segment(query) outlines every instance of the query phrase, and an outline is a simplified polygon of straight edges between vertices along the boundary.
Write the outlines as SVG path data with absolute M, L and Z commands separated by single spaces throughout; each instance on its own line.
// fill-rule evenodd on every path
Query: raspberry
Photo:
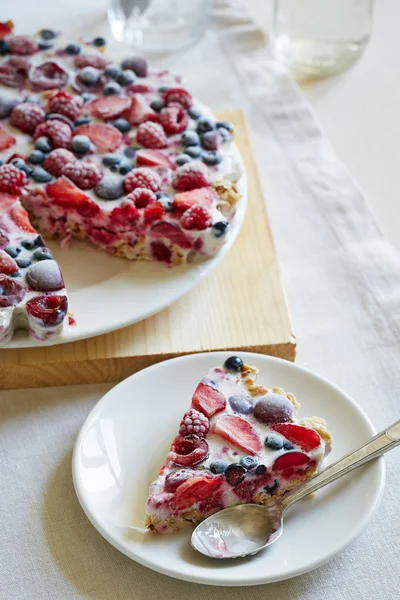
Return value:
M 25 172 L 19 169 L 11 164 L 5 164 L 0 167 L 0 192 L 11 193 L 19 194 L 22 187 L 27 184 L 28 181 Z
M 160 124 L 151 121 L 147 121 L 147 122 L 140 124 L 137 131 L 137 142 L 143 146 L 147 148 L 156 149 L 165 148 L 167 145 L 167 138 L 163 128 Z
M 59 90 L 59 91 L 52 92 L 48 98 L 48 112 L 57 113 L 67 117 L 73 121 L 77 119 L 80 114 L 83 103 L 83 98 L 79 95 L 73 96 L 67 92 Z
M 161 187 L 161 179 L 159 175 L 153 170 L 149 168 L 144 167 L 140 167 L 133 170 L 129 172 L 124 181 L 125 190 L 129 193 L 130 192 L 137 188 L 145 188 L 155 192 L 159 191 Z
M 193 100 L 191 94 L 186 90 L 182 88 L 171 88 L 164 93 L 164 100 L 166 104 L 175 103 L 180 104 L 183 108 L 187 109 L 192 106 Z
M 9 51 L 11 54 L 15 54 L 23 56 L 32 55 L 38 51 L 38 46 L 34 40 L 28 36 L 22 35 L 16 35 L 8 38 L 9 47 Z
M 192 161 L 178 168 L 172 182 L 174 188 L 180 191 L 185 191 L 208 186 L 207 173 L 207 169 L 203 163 Z
M 71 151 L 61 148 L 59 148 L 54 150 L 48 155 L 43 164 L 44 169 L 52 174 L 57 177 L 61 176 L 64 166 L 70 163 L 75 163 L 77 159 Z
M 157 201 L 155 194 L 151 190 L 144 188 L 137 188 L 127 196 L 127 200 L 132 201 L 137 208 L 144 208 L 148 206 L 148 205 Z
M 165 244 L 159 241 L 152 241 L 151 244 L 151 250 L 153 259 L 162 262 L 169 264 L 171 261 L 172 252 Z
M 91 189 L 95 187 L 98 182 L 102 179 L 103 174 L 102 170 L 99 166 L 81 161 L 77 161 L 74 163 L 69 163 L 65 165 L 62 171 L 62 174 L 67 177 L 81 189 Z
M 202 205 L 194 205 L 185 212 L 181 218 L 181 222 L 182 226 L 186 229 L 194 229 L 203 230 L 207 228 L 212 226 L 212 217 L 210 211 Z
M 179 133 L 185 130 L 188 124 L 189 119 L 187 113 L 181 105 L 177 103 L 171 103 L 166 107 L 161 110 L 159 117 L 159 121 L 162 126 L 167 134 L 172 134 Z
M 144 220 L 146 224 L 150 224 L 157 220 L 162 219 L 165 214 L 165 210 L 160 202 L 151 202 L 144 210 Z
M 42 136 L 50 138 L 55 148 L 66 148 L 70 145 L 72 134 L 70 127 L 65 123 L 57 119 L 49 120 L 37 126 L 34 133 L 34 140 L 35 140 Z
M 139 211 L 132 202 L 130 202 L 128 197 L 123 203 L 120 207 L 114 208 L 110 216 L 111 223 L 117 226 L 125 227 L 129 226 L 130 227 L 134 225 L 138 219 L 140 215 Z
M 199 437 L 206 437 L 209 431 L 210 427 L 208 418 L 204 415 L 195 409 L 191 409 L 185 413 L 181 422 L 179 431 L 180 435 L 185 436 L 193 434 Z
M 38 125 L 44 122 L 46 113 L 44 109 L 39 104 L 32 102 L 25 102 L 15 106 L 11 113 L 10 124 L 19 129 L 24 133 L 33 134 Z

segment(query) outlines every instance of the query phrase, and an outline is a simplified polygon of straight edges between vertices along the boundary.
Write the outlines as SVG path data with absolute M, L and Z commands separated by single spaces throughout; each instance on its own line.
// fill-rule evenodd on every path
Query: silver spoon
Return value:
M 220 559 L 244 557 L 248 555 L 255 554 L 273 543 L 283 534 L 283 515 L 291 505 L 328 484 L 336 480 L 373 459 L 378 457 L 400 444 L 400 420 L 377 435 L 360 448 L 349 454 L 289 492 L 279 501 L 268 507 L 255 504 L 243 504 L 227 508 L 209 517 L 197 526 L 192 535 L 191 540 L 192 547 L 206 556 Z

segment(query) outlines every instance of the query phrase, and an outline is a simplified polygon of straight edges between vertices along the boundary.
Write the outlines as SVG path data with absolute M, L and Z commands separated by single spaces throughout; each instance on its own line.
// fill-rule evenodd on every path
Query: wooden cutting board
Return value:
M 253 351 L 294 360 L 296 347 L 260 183 L 250 141 L 246 118 L 242 111 L 232 110 L 219 114 L 220 118 L 233 122 L 237 129 L 236 140 L 246 165 L 248 180 L 248 206 L 241 232 L 229 253 L 210 275 L 179 301 L 156 315 L 129 327 L 104 335 L 85 340 L 50 347 L 0 350 L 0 389 L 4 389 L 112 381 L 118 381 L 151 364 L 173 357 L 190 353 L 228 349 L 238 351 Z

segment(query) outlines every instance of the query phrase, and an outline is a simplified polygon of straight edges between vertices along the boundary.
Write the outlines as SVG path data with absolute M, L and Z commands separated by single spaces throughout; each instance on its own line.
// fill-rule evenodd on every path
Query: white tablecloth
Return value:
M 334 155 L 304 99 L 278 66 L 271 62 L 265 49 L 265 40 L 237 1 L 217 0 L 211 28 L 199 46 L 163 62 L 183 73 L 199 99 L 216 108 L 239 107 L 247 110 L 298 342 L 298 361 L 333 379 L 361 404 L 379 429 L 399 418 L 400 360 L 400 262 L 397 253 L 386 243 L 367 209 L 361 191 Z M 289 581 L 264 587 L 221 589 L 190 584 L 170 579 L 137 565 L 105 542 L 84 517 L 73 491 L 70 466 L 72 446 L 87 413 L 111 385 L 83 386 L 0 392 L 0 600 L 94 599 L 232 600 L 241 598 L 285 600 L 361 599 L 378 597 L 383 600 L 399 598 L 400 523 L 398 498 L 400 494 L 399 449 L 387 456 L 388 483 L 383 502 L 371 525 L 353 545 L 333 561 L 315 571 Z M 0 19 L 11 16 L 26 32 L 44 25 L 68 29 L 72 38 L 85 30 L 88 36 L 105 32 L 104 0 L 72 0 L 64 4 L 48 0 L 37 4 L 16 0 L 0 6 Z

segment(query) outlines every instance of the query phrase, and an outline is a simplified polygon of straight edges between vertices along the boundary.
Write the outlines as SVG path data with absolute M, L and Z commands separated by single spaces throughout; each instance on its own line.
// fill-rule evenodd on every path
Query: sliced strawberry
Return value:
M 31 233 L 36 233 L 36 230 L 32 226 L 29 219 L 27 211 L 18 203 L 11 208 L 10 215 L 15 224 L 22 230 Z
M 0 193 L 0 214 L 7 211 L 11 208 L 18 198 L 20 194 Z
M 133 125 L 138 125 L 145 121 L 147 116 L 155 114 L 149 105 L 144 97 L 140 94 L 136 94 L 132 96 L 130 108 L 126 112 L 125 116 L 128 121 Z
M 232 414 L 226 414 L 219 417 L 214 426 L 214 432 L 230 442 L 237 447 L 247 453 L 253 455 L 258 454 L 262 449 L 262 443 L 257 433 L 251 424 L 243 418 Z
M 199 383 L 192 397 L 192 407 L 204 414 L 209 418 L 215 414 L 225 409 L 226 405 L 226 399 L 223 394 L 213 387 L 203 383 Z
M 194 466 L 205 460 L 208 454 L 209 448 L 208 443 L 202 438 L 193 435 L 185 436 L 178 435 L 173 442 L 169 456 L 174 463 L 181 466 Z
M 175 505 L 178 510 L 188 508 L 202 500 L 208 499 L 221 485 L 224 479 L 222 475 L 213 477 L 207 476 L 199 476 L 188 479 L 177 488 L 175 495 Z
M 91 102 L 87 105 L 87 109 L 92 116 L 106 120 L 120 116 L 122 112 L 128 109 L 131 105 L 131 99 L 125 96 L 113 95 L 101 97 Z
M 90 124 L 81 125 L 74 130 L 74 135 L 86 135 L 98 149 L 110 152 L 115 151 L 120 145 L 122 141 L 122 134 L 119 130 L 112 126 L 107 124 L 90 123 Z
M 95 216 L 100 211 L 100 207 L 93 201 L 87 195 L 68 179 L 61 177 L 54 182 L 47 184 L 46 189 L 47 194 L 52 198 L 54 203 L 65 208 L 75 209 L 82 216 L 90 218 Z
M 16 143 L 16 138 L 5 130 L 4 128 L 0 126 L 0 151 L 9 149 L 12 146 Z
M 154 237 L 162 237 L 166 238 L 173 243 L 179 245 L 181 248 L 188 249 L 192 247 L 192 243 L 190 239 L 186 236 L 184 232 L 176 226 L 166 222 L 160 222 L 154 224 L 151 229 L 151 235 Z
M 157 90 L 154 87 L 146 84 L 140 83 L 131 83 L 127 88 L 128 93 L 135 94 L 153 93 Z
M 272 466 L 272 471 L 284 471 L 288 470 L 292 471 L 287 473 L 288 475 L 293 474 L 296 469 L 304 467 L 308 465 L 310 461 L 310 459 L 307 455 L 300 452 L 289 452 L 278 457 L 275 461 Z
M 213 202 L 216 197 L 216 192 L 209 188 L 200 188 L 192 190 L 175 194 L 173 198 L 173 202 L 174 208 L 181 211 L 185 211 L 192 207 L 193 205 L 198 204 L 202 204 L 208 206 L 212 206 Z
M 3 274 L 9 275 L 14 273 L 18 271 L 19 270 L 17 265 L 11 256 L 4 251 L 5 250 L 0 250 L 0 273 Z
M 297 445 L 306 452 L 310 451 L 318 447 L 321 443 L 321 436 L 314 430 L 306 427 L 288 423 L 281 423 L 279 424 L 271 425 L 271 428 L 282 435 L 291 442 Z
M 0 39 L 1 39 L 11 34 L 14 28 L 14 23 L 10 20 L 6 22 L 0 22 Z
M 162 167 L 170 169 L 176 169 L 176 164 L 167 157 L 162 151 L 157 150 L 143 149 L 139 149 L 136 154 L 136 162 L 137 166 L 149 166 Z

